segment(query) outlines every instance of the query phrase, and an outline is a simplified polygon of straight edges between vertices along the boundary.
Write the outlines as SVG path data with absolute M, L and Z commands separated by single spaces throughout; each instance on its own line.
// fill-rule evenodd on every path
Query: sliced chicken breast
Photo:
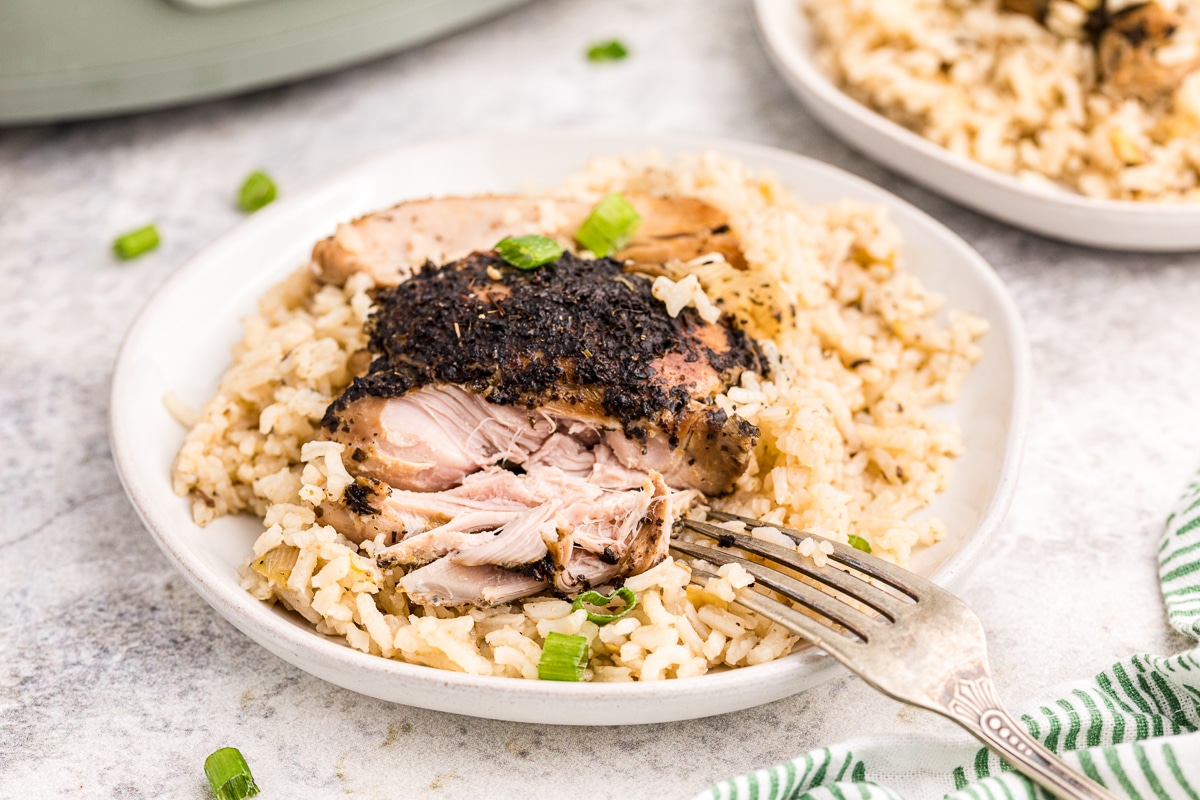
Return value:
M 344 503 L 327 502 L 322 506 L 324 518 L 346 535 L 361 542 L 362 518 L 373 518 L 376 529 L 396 531 L 392 544 L 376 552 L 380 566 L 416 566 L 401 583 L 417 602 L 440 604 L 486 604 L 505 600 L 484 601 L 480 588 L 450 581 L 470 574 L 449 568 L 444 562 L 466 568 L 488 567 L 511 571 L 531 579 L 534 583 L 513 582 L 511 589 L 526 585 L 532 593 L 551 586 L 564 593 L 576 593 L 618 576 L 643 572 L 666 557 L 671 529 L 692 500 L 692 493 L 671 491 L 657 474 L 650 474 L 638 490 L 609 490 L 551 467 L 540 467 L 522 476 L 494 467 L 471 476 L 460 487 L 442 492 L 408 492 L 375 486 L 371 499 L 376 505 L 351 512 Z M 495 511 L 476 511 L 475 505 L 495 504 Z M 491 584 L 498 578 L 494 572 L 486 572 Z M 444 522 L 446 512 L 456 512 Z
M 473 605 L 484 607 L 508 602 L 537 593 L 547 587 L 546 582 L 534 577 L 492 566 L 462 566 L 448 559 L 443 559 L 407 574 L 398 581 L 398 585 L 417 603 L 436 605 Z
M 556 430 L 556 423 L 550 416 L 515 407 L 492 404 L 451 384 L 417 390 L 399 397 L 387 398 L 365 395 L 341 409 L 331 437 L 351 446 L 352 470 L 361 475 L 382 480 L 394 487 L 415 491 L 438 491 L 457 485 L 465 476 L 491 464 L 507 460 L 521 464 L 544 445 Z

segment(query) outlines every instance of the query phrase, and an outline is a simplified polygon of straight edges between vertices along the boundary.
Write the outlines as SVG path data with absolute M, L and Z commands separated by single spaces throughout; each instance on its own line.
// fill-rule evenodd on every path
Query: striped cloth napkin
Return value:
M 1142 800 L 1200 800 L 1200 646 L 1175 656 L 1136 655 L 1115 664 L 1090 680 L 1057 687 L 1057 694 L 1027 706 L 1021 718 L 1034 738 L 1119 796 Z M 1051 797 L 965 734 L 956 740 L 927 737 L 864 737 L 810 753 L 783 764 L 723 782 L 702 793 L 695 800 L 919 800 L 944 797 L 953 800 L 1014 800 Z M 1168 520 L 1158 556 L 1161 585 L 1172 627 L 1200 642 L 1200 480 L 1191 483 Z

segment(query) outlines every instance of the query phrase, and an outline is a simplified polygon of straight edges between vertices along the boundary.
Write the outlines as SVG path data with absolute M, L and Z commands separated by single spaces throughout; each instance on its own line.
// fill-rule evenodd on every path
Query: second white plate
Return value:
M 779 70 L 797 96 L 820 122 L 858 151 L 934 191 L 986 215 L 1052 238 L 1100 248 L 1160 252 L 1200 250 L 1200 204 L 1146 203 L 1093 199 L 1066 190 L 1056 191 L 1036 187 L 951 152 L 858 103 L 835 86 L 815 63 L 813 35 L 800 0 L 753 0 L 761 38 Z
M 942 410 L 962 427 L 967 452 L 956 464 L 950 489 L 930 509 L 948 523 L 948 538 L 916 556 L 913 567 L 945 584 L 978 559 L 983 543 L 1001 522 L 1014 487 L 1024 431 L 1029 358 L 1018 315 L 998 277 L 975 251 L 927 215 L 873 185 L 824 164 L 771 148 L 701 138 L 538 131 L 435 142 L 394 150 L 259 212 L 183 266 L 153 297 L 130 330 L 116 365 L 111 401 L 111 437 L 116 464 L 130 498 L 163 552 L 207 602 L 254 641 L 296 666 L 334 684 L 389 701 L 475 716 L 542 723 L 605 725 L 670 721 L 723 713 L 775 700 L 823 681 L 842 670 L 831 659 L 811 649 L 771 663 L 686 679 L 630 684 L 574 684 L 464 675 L 370 656 L 317 633 L 297 616 L 257 601 L 238 586 L 237 570 L 263 527 L 250 516 L 225 517 L 202 529 L 191 522 L 187 501 L 172 494 L 168 472 L 185 433 L 162 406 L 164 393 L 174 391 L 196 408 L 210 397 L 229 362 L 229 346 L 242 336 L 240 318 L 252 310 L 259 295 L 307 260 L 313 242 L 329 233 L 337 222 L 413 197 L 517 191 L 528 185 L 552 185 L 583 166 L 591 156 L 658 149 L 664 153 L 718 151 L 775 174 L 808 203 L 823 204 L 847 198 L 886 206 L 904 236 L 903 256 L 911 272 L 947 298 L 949 306 L 973 312 L 990 321 L 982 360 L 970 376 L 957 403 Z

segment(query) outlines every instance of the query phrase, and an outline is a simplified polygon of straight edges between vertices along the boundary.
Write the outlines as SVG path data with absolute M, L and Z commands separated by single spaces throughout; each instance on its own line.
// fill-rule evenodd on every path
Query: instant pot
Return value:
M 0 0 L 0 123 L 44 122 L 130 112 L 213 98 L 309 76 L 380 56 L 483 19 L 529 0 Z

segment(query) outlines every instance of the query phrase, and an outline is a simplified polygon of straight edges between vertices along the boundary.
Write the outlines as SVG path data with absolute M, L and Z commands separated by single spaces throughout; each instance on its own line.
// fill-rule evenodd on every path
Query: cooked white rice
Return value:
M 803 206 L 772 177 L 753 175 L 737 161 L 709 154 L 669 164 L 655 157 L 598 160 L 556 192 L 594 200 L 613 190 L 697 196 L 727 212 L 751 268 L 743 273 L 715 256 L 672 266 L 655 291 L 674 313 L 689 305 L 706 314 L 711 305 L 731 313 L 762 343 L 772 367 L 770 381 L 747 372 L 717 403 L 758 425 L 762 435 L 746 474 L 716 507 L 765 520 L 751 535 L 785 544 L 823 564 L 830 547 L 812 538 L 794 546 L 772 524 L 803 528 L 844 543 L 851 534 L 867 540 L 876 554 L 903 564 L 913 548 L 935 542 L 944 534 L 940 520 L 907 521 L 945 486 L 961 443 L 956 428 L 925 413 L 930 405 L 950 401 L 980 352 L 975 342 L 987 328 L 978 318 L 950 313 L 946 325 L 936 319 L 942 302 L 902 269 L 898 236 L 881 209 L 846 203 L 820 209 Z M 588 637 L 592 651 L 585 679 L 606 682 L 696 676 L 715 668 L 758 664 L 790 653 L 796 638 L 734 602 L 751 577 L 732 564 L 704 586 L 689 585 L 690 567 L 671 559 L 625 582 L 640 602 L 629 616 L 601 628 L 565 601 L 541 596 L 482 610 L 414 605 L 396 585 L 402 567 L 384 571 L 374 563 L 372 541 L 358 547 L 318 520 L 313 508 L 328 496 L 337 500 L 350 481 L 337 442 L 313 441 L 326 406 L 368 362 L 362 326 L 370 311 L 371 280 L 359 273 L 342 288 L 321 286 L 307 267 L 263 296 L 218 390 L 185 440 L 172 472 L 176 492 L 191 499 L 194 520 L 201 525 L 222 514 L 247 511 L 263 517 L 265 527 L 242 571 L 243 586 L 261 600 L 281 602 L 310 620 L 321 633 L 344 637 L 350 646 L 381 656 L 475 674 L 535 678 L 544 637 L 552 631 Z
M 1097 0 L 1051 0 L 1045 26 L 1026 15 L 1002 11 L 998 0 L 800 0 L 814 23 L 819 64 L 845 92 L 864 104 L 955 153 L 1036 184 L 1073 190 L 1091 197 L 1139 201 L 1200 202 L 1200 67 L 1181 79 L 1170 96 L 1153 103 L 1109 91 L 1097 78 L 1096 55 L 1084 25 Z M 1162 0 L 1180 13 L 1181 24 L 1170 47 L 1158 51 L 1160 60 L 1194 61 L 1200 49 L 1200 2 L 1196 0 Z M 1110 9 L 1131 4 L 1109 0 Z

